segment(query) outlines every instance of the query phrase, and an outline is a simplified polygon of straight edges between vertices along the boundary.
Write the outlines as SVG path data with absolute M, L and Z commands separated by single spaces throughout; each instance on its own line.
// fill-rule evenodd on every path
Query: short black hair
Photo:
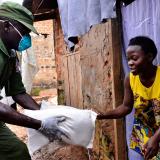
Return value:
M 157 49 L 155 44 L 153 40 L 148 37 L 144 36 L 137 36 L 131 39 L 130 40 L 128 46 L 134 45 L 138 45 L 141 46 L 142 49 L 145 53 L 146 54 L 150 53 L 154 56 L 152 57 L 155 58 L 157 54 Z

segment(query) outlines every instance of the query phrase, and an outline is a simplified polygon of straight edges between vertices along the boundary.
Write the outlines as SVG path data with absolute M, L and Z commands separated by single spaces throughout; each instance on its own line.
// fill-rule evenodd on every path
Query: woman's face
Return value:
M 148 57 L 141 48 L 141 46 L 140 46 L 134 45 L 136 46 L 129 46 L 127 49 L 128 65 L 130 69 L 131 72 L 135 75 L 142 73 L 146 70 L 147 64 L 149 63 L 149 59 Z

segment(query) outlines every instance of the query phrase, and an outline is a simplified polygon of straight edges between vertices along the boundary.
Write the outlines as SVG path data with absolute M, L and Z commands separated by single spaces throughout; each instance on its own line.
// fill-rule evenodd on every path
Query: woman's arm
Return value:
M 107 112 L 108 113 L 103 114 L 99 114 L 97 117 L 97 119 L 101 120 L 102 119 L 116 119 L 121 118 L 125 116 L 131 112 L 133 107 L 134 98 L 133 97 L 133 93 L 131 89 L 130 84 L 129 75 L 125 78 L 124 83 L 124 96 L 123 103 L 115 109 Z

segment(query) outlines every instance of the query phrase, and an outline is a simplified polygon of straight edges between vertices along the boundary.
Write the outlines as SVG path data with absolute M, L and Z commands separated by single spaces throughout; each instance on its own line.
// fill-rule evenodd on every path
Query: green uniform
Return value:
M 16 95 L 20 93 L 25 92 L 25 90 L 24 86 L 22 82 L 22 80 L 18 63 L 18 60 L 16 55 L 15 52 L 9 53 L 8 52 L 3 43 L 1 39 L 0 40 L 0 88 L 1 90 L 4 86 L 5 88 L 6 94 L 7 96 L 11 96 Z
M 2 122 L 0 122 L 0 160 L 31 160 L 26 144 L 21 141 L 6 125 Z
M 12 53 L 8 53 L 8 52 L 3 43 L 1 39 L 0 40 L 0 88 L 1 90 L 4 86 L 5 88 L 7 97 L 8 96 L 10 96 L 17 95 L 17 94 L 25 92 L 25 89 L 23 84 L 18 64 L 17 63 L 18 60 L 16 54 Z M 0 122 L 0 160 L 31 160 L 28 150 L 25 144 L 21 141 L 18 138 L 3 122 Z
M 19 70 L 19 66 L 17 64 L 17 58 L 15 54 L 11 52 L 9 53 L 3 43 L 1 39 L 0 40 L 0 88 L 1 90 L 4 86 L 5 87 L 6 95 L 9 96 L 17 95 L 17 94 L 25 92 L 25 89 L 23 85 L 21 75 Z M 0 122 L 0 160 L 29 160 L 31 159 L 29 155 L 28 150 L 25 144 L 16 137 L 14 133 L 13 133 L 7 128 L 3 122 Z M 33 16 L 31 12 L 26 8 L 19 4 L 12 2 L 5 2 L 0 5 L 0 17 L 5 17 L 17 21 L 35 33 L 38 34 L 36 30 L 33 25 Z M 14 41 L 14 36 L 13 39 Z

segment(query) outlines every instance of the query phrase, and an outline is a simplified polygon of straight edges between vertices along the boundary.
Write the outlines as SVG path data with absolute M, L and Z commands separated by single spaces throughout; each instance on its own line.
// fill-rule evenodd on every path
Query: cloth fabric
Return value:
M 157 67 L 156 76 L 154 82 L 151 87 L 148 88 L 146 87 L 142 84 L 138 75 L 134 76 L 131 72 L 130 75 L 130 85 L 133 92 L 134 98 L 134 106 L 135 110 L 134 117 L 134 121 L 133 128 L 130 141 L 130 148 L 134 150 L 140 154 L 143 155 L 143 153 L 142 149 L 144 144 L 148 141 L 150 137 L 154 135 L 155 131 L 159 128 L 160 122 L 160 114 L 159 116 L 160 110 L 160 106 L 159 108 L 160 100 L 160 90 L 157 90 L 157 88 L 160 88 L 160 67 Z
M 28 9 L 17 3 L 11 2 L 5 2 L 0 5 L 0 16 L 9 18 L 15 20 L 19 22 L 35 33 L 38 34 L 38 32 L 36 30 L 33 25 L 33 21 L 34 19 L 32 14 Z
M 18 59 L 15 52 L 11 51 L 10 54 L 5 47 L 1 39 L 0 40 L 0 88 L 1 90 L 4 86 L 5 88 L 6 96 L 12 96 L 20 93 L 25 92 L 25 89 L 23 84 L 22 81 Z
M 33 80 L 35 76 L 38 71 L 38 67 L 36 62 L 36 58 L 34 52 L 33 53 L 33 48 L 30 48 L 28 49 L 21 54 L 20 53 L 21 57 L 17 57 L 21 60 L 21 67 L 20 67 L 21 69 L 22 81 L 24 85 L 24 87 L 27 93 L 30 94 L 32 87 Z M 6 96 L 5 88 L 3 88 L 0 95 L 3 97 L 0 101 L 1 102 L 7 105 L 11 106 L 14 102 L 14 101 L 11 96 Z M 22 93 L 24 90 L 23 88 Z
M 0 122 L 0 159 L 3 160 L 31 160 L 31 158 L 28 151 L 26 144 L 23 143 L 9 128 L 2 122 Z
M 32 47 L 28 49 L 21 54 L 22 56 L 21 61 L 21 65 L 22 81 L 23 83 L 27 93 L 30 94 L 31 92 L 33 81 L 33 80 L 35 76 L 38 71 L 38 66 L 36 61 L 36 57 L 34 53 L 33 49 Z
M 64 136 L 62 136 L 62 140 L 67 143 L 69 144 L 78 145 L 88 148 L 92 148 L 95 130 L 95 122 L 97 115 L 96 113 L 90 110 L 83 110 L 67 106 L 57 106 L 53 104 L 49 103 L 43 101 L 41 107 L 42 110 L 35 110 L 37 111 L 29 110 L 25 110 L 25 115 L 41 120 L 51 117 L 56 117 L 61 116 L 66 118 L 67 119 L 63 122 L 58 124 L 61 129 L 65 131 L 65 132 L 69 138 L 69 139 Z M 37 130 L 29 129 L 28 140 L 28 147 L 31 155 L 35 152 L 35 151 L 48 144 L 49 142 L 48 138 L 43 135 L 39 132 Z
M 69 41 L 74 37 L 80 36 L 88 32 L 92 25 L 98 24 L 105 20 L 109 18 L 114 18 L 116 17 L 116 13 L 113 9 L 113 8 L 115 1 L 116 0 L 77 0 L 79 1 L 71 0 L 60 0 L 56 2 L 58 2 L 58 6 L 60 14 L 61 22 L 65 40 L 70 48 L 74 46 L 75 45 L 74 42 Z

